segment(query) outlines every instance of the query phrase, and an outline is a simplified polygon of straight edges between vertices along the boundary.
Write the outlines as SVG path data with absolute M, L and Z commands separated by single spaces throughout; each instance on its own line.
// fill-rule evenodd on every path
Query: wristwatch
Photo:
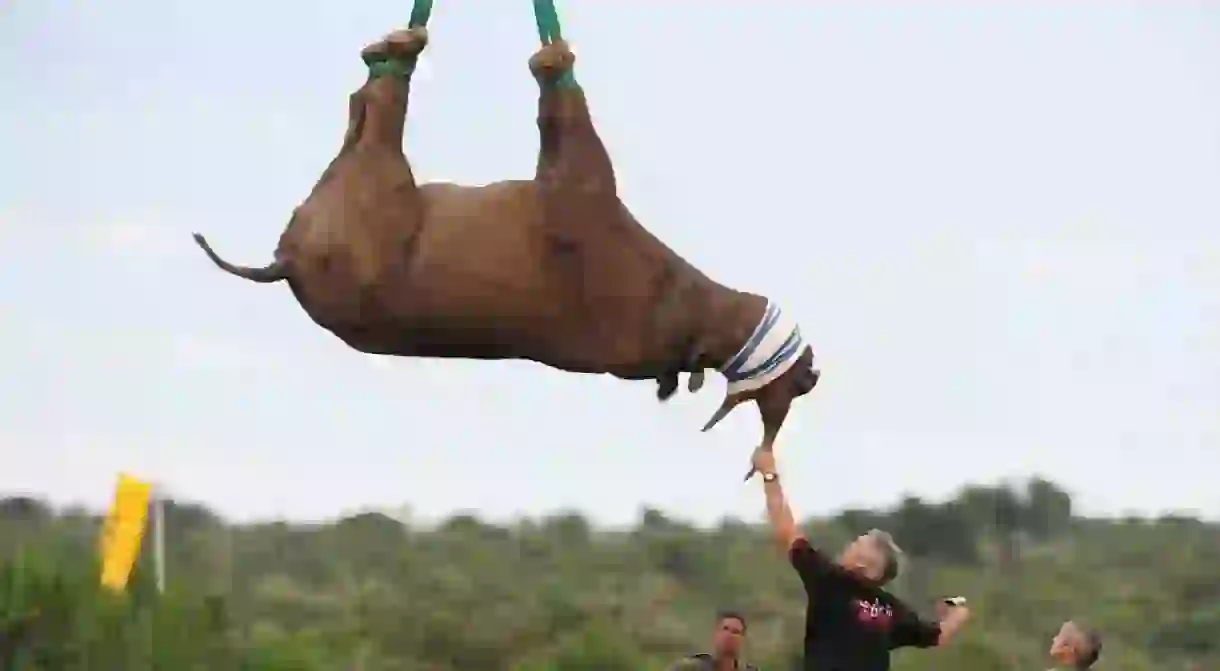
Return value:
M 774 482 L 778 480 L 778 474 L 771 472 L 762 472 L 762 478 L 763 482 Z

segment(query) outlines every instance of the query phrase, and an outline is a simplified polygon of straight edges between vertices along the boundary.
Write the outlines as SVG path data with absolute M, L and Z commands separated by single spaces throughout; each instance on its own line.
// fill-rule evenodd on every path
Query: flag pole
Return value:
M 158 593 L 163 593 L 165 588 L 165 540 L 164 529 L 165 523 L 163 489 L 159 485 L 153 490 L 154 544 L 154 563 L 156 582 Z

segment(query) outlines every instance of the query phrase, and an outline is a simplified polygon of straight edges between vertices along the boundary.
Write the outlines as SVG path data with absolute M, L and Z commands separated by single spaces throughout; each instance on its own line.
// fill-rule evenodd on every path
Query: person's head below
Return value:
M 901 551 L 890 534 L 879 529 L 873 529 L 850 542 L 840 554 L 837 560 L 838 564 L 851 573 L 878 586 L 883 586 L 898 576 Z
M 744 645 L 746 633 L 746 624 L 744 616 L 740 613 L 735 611 L 721 611 L 717 616 L 712 642 L 713 655 L 717 658 L 725 658 L 738 659 Z
M 1095 631 L 1084 627 L 1073 621 L 1067 621 L 1062 626 L 1052 641 L 1049 653 L 1056 664 L 1066 668 L 1083 670 L 1091 668 L 1100 656 L 1102 645 L 1101 636 Z

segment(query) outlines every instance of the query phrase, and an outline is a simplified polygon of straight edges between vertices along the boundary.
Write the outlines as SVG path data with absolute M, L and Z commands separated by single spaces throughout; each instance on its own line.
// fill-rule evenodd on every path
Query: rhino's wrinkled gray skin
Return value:
M 417 184 L 402 148 L 410 75 L 372 77 L 350 97 L 349 122 L 341 149 L 283 231 L 273 263 L 263 268 L 237 267 L 219 258 L 199 234 L 195 238 L 214 263 L 226 271 L 259 283 L 286 280 L 308 316 L 351 346 L 366 353 L 421 357 L 532 360 L 561 370 L 658 381 L 658 397 L 664 401 L 677 390 L 679 373 L 691 373 L 690 390 L 698 389 L 708 368 L 719 369 L 741 349 L 761 319 L 768 299 L 718 285 L 641 227 L 617 196 L 614 168 L 593 125 L 582 88 L 556 84 L 575 59 L 562 41 L 543 47 L 529 62 L 540 89 L 538 120 L 540 147 L 535 178 L 470 187 L 446 183 Z M 756 400 L 764 421 L 764 444 L 772 445 L 793 399 L 810 391 L 818 379 L 807 347 L 796 365 L 761 389 L 729 397 L 707 429 L 740 401 Z M 364 54 L 413 61 L 428 41 L 424 29 L 398 31 L 364 50 Z

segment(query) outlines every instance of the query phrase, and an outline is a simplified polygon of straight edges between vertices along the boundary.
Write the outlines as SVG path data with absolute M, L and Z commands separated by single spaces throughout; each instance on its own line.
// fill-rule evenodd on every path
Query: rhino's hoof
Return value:
M 361 52 L 362 59 L 367 64 L 390 59 L 413 60 L 421 53 L 428 43 L 427 29 L 421 26 L 412 28 L 399 30 L 391 33 L 378 42 L 368 46 Z
M 575 57 L 564 40 L 557 40 L 543 47 L 529 59 L 529 65 L 531 72 L 535 78 L 544 81 L 555 81 L 571 70 L 574 65 Z

